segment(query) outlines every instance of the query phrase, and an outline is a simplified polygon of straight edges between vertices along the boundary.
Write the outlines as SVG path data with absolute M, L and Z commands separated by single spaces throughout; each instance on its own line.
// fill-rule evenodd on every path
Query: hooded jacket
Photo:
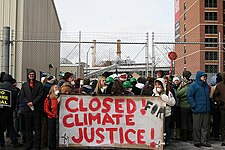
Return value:
M 187 93 L 189 103 L 191 106 L 193 113 L 206 113 L 210 111 L 210 105 L 209 92 L 209 88 L 208 84 L 200 79 L 202 75 L 208 75 L 205 72 L 201 71 L 197 71 L 196 76 L 196 80 L 189 86 L 188 91 L 188 95 Z
M 21 99 L 26 105 L 24 112 L 28 112 L 31 111 L 31 110 L 27 104 L 27 103 L 32 102 L 34 107 L 34 111 L 42 111 L 43 109 L 43 101 L 42 103 L 43 89 L 42 84 L 41 82 L 36 80 L 36 72 L 33 70 L 29 70 L 27 74 L 27 82 L 26 82 L 22 84 L 21 93 Z M 30 78 L 29 80 L 28 76 L 32 71 L 35 75 L 34 81 L 33 86 L 34 84 L 34 89 L 31 89 L 30 84 L 29 86 L 30 82 Z
M 158 78 L 154 81 L 157 82 L 155 81 L 160 81 L 163 88 L 164 88 L 165 92 L 163 93 L 158 93 L 155 87 L 153 90 L 153 96 L 159 96 L 163 102 L 164 101 L 167 105 L 166 106 L 165 113 L 165 117 L 167 117 L 171 116 L 171 106 L 174 106 L 176 102 L 175 101 L 173 94 L 169 91 L 168 90 L 168 94 L 166 94 L 166 84 L 164 79 L 162 78 Z

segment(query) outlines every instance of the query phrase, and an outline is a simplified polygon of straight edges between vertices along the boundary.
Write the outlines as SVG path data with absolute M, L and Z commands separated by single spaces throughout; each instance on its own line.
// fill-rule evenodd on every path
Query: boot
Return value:
M 180 128 L 177 128 L 176 131 L 176 139 L 180 140 Z
M 175 139 L 175 136 L 174 131 L 176 130 L 172 129 L 171 130 L 171 134 L 170 139 Z
M 187 130 L 186 129 L 182 129 L 180 135 L 181 140 L 185 142 L 187 141 Z
M 187 140 L 190 141 L 194 140 L 193 139 L 193 130 L 188 130 L 187 136 Z

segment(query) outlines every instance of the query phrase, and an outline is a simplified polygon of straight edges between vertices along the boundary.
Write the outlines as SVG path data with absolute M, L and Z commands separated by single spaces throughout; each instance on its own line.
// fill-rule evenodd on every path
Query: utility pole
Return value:
M 155 67 L 155 56 L 154 43 L 154 32 L 152 32 L 152 71 L 151 76 L 154 77 Z
M 1 70 L 3 73 L 3 71 L 8 74 L 9 72 L 9 55 L 10 39 L 10 27 L 5 27 L 7 26 L 3 27 L 3 35 L 2 50 L 2 61 Z

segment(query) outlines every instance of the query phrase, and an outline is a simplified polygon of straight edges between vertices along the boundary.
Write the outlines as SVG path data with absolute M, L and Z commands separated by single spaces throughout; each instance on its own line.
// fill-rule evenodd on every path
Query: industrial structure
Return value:
M 214 73 L 221 72 L 225 71 L 224 62 L 224 50 L 223 45 L 224 39 L 225 17 L 225 0 L 175 0 L 175 40 L 177 43 L 181 42 L 182 44 L 176 44 L 175 48 L 178 58 L 175 62 L 175 69 L 178 74 L 182 74 L 183 70 L 190 70 L 191 72 L 195 72 L 198 70 L 202 70 L 208 73 Z M 192 44 L 189 42 L 199 42 L 199 44 Z
M 10 40 L 9 63 L 7 64 L 9 69 L 7 72 L 11 74 L 18 81 L 22 81 L 26 80 L 26 73 L 28 69 L 32 68 L 36 70 L 39 79 L 39 72 L 46 72 L 54 75 L 55 73 L 59 72 L 60 58 L 60 42 L 58 43 L 51 44 L 47 42 L 49 40 L 60 41 L 60 37 L 61 27 L 60 23 L 55 6 L 54 0 L 0 0 L 0 7 L 1 8 L 0 15 L 0 30 L 3 30 L 3 27 L 9 27 L 4 29 L 3 33 L 6 31 L 10 35 L 3 35 L 3 42 L 5 36 L 10 36 Z M 0 49 L 0 63 L 3 64 L 2 58 L 6 57 L 1 55 L 5 53 L 1 46 Z M 2 66 L 0 71 L 5 71 L 4 68 L 6 66 Z M 43 40 L 43 42 L 34 42 L 38 40 Z

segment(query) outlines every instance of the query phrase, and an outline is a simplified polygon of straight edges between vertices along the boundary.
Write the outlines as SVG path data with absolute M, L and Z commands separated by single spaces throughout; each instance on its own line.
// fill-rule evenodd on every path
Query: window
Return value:
M 184 64 L 186 64 L 186 57 L 184 57 Z
M 217 12 L 205 12 L 205 20 L 217 20 Z
M 218 65 L 205 65 L 205 72 L 208 73 L 218 73 Z
M 184 33 L 186 30 L 186 24 L 184 24 Z
M 218 60 L 218 53 L 216 52 L 205 52 L 205 60 Z
M 205 0 L 205 7 L 207 7 L 216 8 L 217 6 L 217 0 Z
M 186 2 L 184 2 L 184 10 L 186 10 Z
M 217 40 L 219 39 L 215 38 L 205 38 L 205 43 L 206 41 L 205 47 L 218 47 Z M 210 44 L 211 43 L 213 44 Z
M 223 14 L 223 22 L 225 22 L 225 14 Z M 224 7 L 224 9 L 225 9 L 225 8 Z
M 184 13 L 184 21 L 186 21 L 186 13 Z
M 184 54 L 186 54 L 186 45 L 184 45 Z
M 205 33 L 208 34 L 217 34 L 217 25 L 206 25 L 205 28 Z

